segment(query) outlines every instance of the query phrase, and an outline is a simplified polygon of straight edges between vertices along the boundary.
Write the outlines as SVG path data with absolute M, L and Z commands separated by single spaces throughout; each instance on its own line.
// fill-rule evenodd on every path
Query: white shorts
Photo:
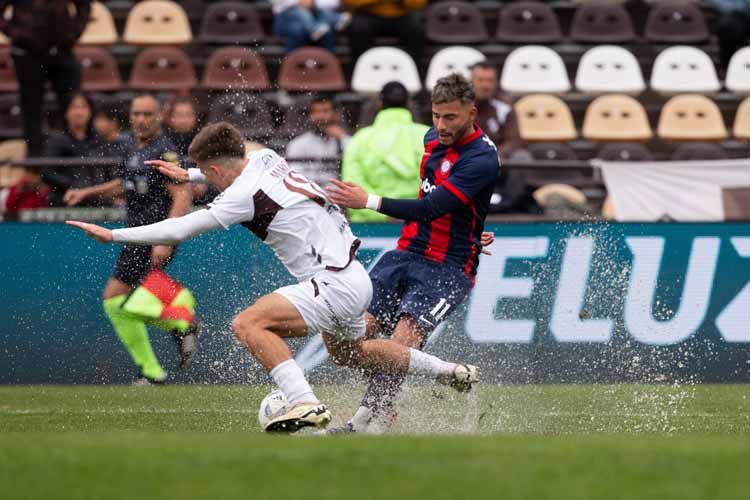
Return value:
M 343 339 L 355 340 L 364 336 L 366 329 L 364 315 L 370 304 L 373 292 L 372 285 L 368 273 L 358 261 L 354 260 L 345 270 L 337 272 L 323 270 L 310 280 L 278 289 L 274 292 L 284 296 L 296 307 L 307 325 L 309 334 L 327 333 Z

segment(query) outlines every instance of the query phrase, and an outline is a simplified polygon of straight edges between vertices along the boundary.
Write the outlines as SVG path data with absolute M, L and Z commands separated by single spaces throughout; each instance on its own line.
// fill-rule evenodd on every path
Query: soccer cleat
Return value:
M 463 364 L 458 364 L 454 369 L 453 373 L 442 382 L 459 392 L 470 392 L 473 387 L 479 380 L 479 368 L 473 365 Z
M 201 324 L 197 319 L 192 322 L 187 331 L 184 335 L 177 331 L 173 331 L 172 334 L 177 344 L 180 356 L 180 369 L 187 369 L 190 365 L 195 354 L 198 350 L 198 338 L 201 333 Z
M 309 427 L 324 428 L 329 424 L 332 418 L 331 413 L 324 404 L 318 403 L 299 403 L 288 409 L 283 409 L 284 413 L 270 420 L 264 429 L 267 432 L 293 433 L 305 427 Z
M 166 373 L 162 378 L 156 379 L 148 377 L 142 375 L 132 382 L 130 386 L 139 387 L 143 387 L 159 385 L 164 385 L 166 380 Z
M 316 432 L 315 435 L 324 436 L 339 436 L 350 435 L 358 432 L 354 429 L 354 425 L 350 422 L 346 422 L 346 423 Z

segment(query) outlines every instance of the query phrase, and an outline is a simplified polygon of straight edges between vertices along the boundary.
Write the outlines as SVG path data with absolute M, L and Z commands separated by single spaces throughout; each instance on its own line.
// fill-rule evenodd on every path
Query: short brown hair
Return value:
M 245 154 L 245 146 L 243 138 L 240 132 L 232 125 L 226 122 L 218 122 L 204 127 L 196 136 L 191 143 L 188 150 L 188 156 L 197 163 L 200 163 L 211 160 L 244 158 Z
M 443 104 L 455 101 L 459 101 L 462 105 L 475 102 L 475 96 L 472 84 L 463 76 L 458 73 L 453 73 L 445 77 L 439 79 L 433 89 L 431 99 L 433 104 Z

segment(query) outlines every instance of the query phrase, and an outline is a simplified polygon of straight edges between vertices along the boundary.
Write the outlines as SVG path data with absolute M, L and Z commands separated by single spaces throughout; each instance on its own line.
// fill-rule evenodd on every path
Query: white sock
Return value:
M 313 403 L 320 403 L 314 394 L 312 389 L 306 379 L 303 372 L 294 359 L 290 359 L 279 364 L 271 370 L 270 374 L 276 384 L 286 396 L 291 407 L 300 402 Z
M 372 417 L 372 410 L 364 406 L 360 406 L 355 414 L 348 423 L 352 423 L 352 428 L 357 432 L 362 432 L 366 430 L 369 424 Z
M 436 357 L 412 348 L 410 350 L 410 357 L 408 373 L 418 375 L 437 377 L 452 374 L 457 364 L 444 361 Z

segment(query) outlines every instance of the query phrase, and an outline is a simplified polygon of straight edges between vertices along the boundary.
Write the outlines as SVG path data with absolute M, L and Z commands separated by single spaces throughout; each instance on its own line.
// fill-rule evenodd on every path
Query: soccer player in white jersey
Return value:
M 268 244 L 299 284 L 281 288 L 259 300 L 233 319 L 232 329 L 237 338 L 254 356 L 288 398 L 289 404 L 265 426 L 268 432 L 293 432 L 307 426 L 324 427 L 332 420 L 328 408 L 318 400 L 283 338 L 321 333 L 332 359 L 343 366 L 429 376 L 460 391 L 468 391 L 478 380 L 478 370 L 474 366 L 446 362 L 428 354 L 382 339 L 366 340 L 364 315 L 372 299 L 372 284 L 366 271 L 355 257 L 360 241 L 353 235 L 341 209 L 329 201 L 321 188 L 294 172 L 281 157 L 268 148 L 246 155 L 242 136 L 233 126 L 223 122 L 206 126 L 191 143 L 189 154 L 199 168 L 186 171 L 172 164 L 157 160 L 150 163 L 164 174 L 178 181 L 207 181 L 223 192 L 208 208 L 180 217 L 145 226 L 113 230 L 72 220 L 67 223 L 82 229 L 96 241 L 147 245 L 174 244 L 210 230 L 241 224 Z

